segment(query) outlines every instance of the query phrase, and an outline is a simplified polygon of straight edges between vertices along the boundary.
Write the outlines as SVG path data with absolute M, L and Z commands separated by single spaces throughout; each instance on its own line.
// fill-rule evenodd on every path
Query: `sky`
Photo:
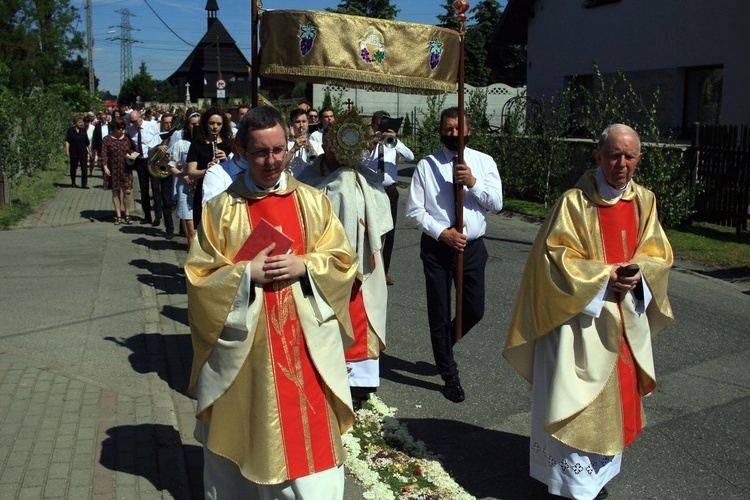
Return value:
M 120 65 L 121 49 L 119 40 L 110 40 L 121 36 L 122 15 L 115 11 L 127 9 L 134 15 L 129 18 L 132 29 L 131 37 L 138 42 L 131 45 L 133 75 L 138 73 L 142 60 L 146 63 L 148 73 L 156 79 L 165 79 L 175 71 L 187 57 L 206 32 L 207 23 L 206 0 L 147 0 L 148 4 L 143 0 L 93 0 L 92 5 L 94 50 L 93 54 L 95 74 L 99 80 L 99 90 L 118 94 L 120 86 Z M 251 0 L 217 0 L 219 8 L 217 16 L 245 55 L 250 61 Z M 396 20 L 426 24 L 437 24 L 437 15 L 445 13 L 443 0 L 392 0 L 392 4 L 401 10 Z M 263 0 L 263 7 L 267 10 L 277 9 L 304 10 L 323 10 L 327 7 L 336 7 L 340 2 L 336 0 Z M 72 0 L 71 4 L 80 10 L 80 20 L 75 28 L 85 34 L 86 30 L 85 9 L 87 0 Z

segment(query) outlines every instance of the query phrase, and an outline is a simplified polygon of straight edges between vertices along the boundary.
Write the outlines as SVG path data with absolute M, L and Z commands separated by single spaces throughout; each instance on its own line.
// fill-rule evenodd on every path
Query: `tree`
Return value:
M 76 52 L 85 48 L 82 34 L 74 29 L 74 23 L 78 18 L 78 10 L 70 5 L 70 0 L 0 0 L 0 61 L 10 69 L 8 84 L 9 89 L 28 95 L 35 89 L 43 88 L 52 83 L 71 83 L 67 77 L 70 68 L 64 66 Z
M 474 86 L 486 86 L 490 83 L 491 71 L 487 64 L 486 38 L 482 30 L 473 25 L 468 27 L 466 31 L 465 50 L 465 82 Z M 440 26 L 458 31 L 460 27 L 453 4 L 452 0 L 446 0 L 443 8 L 447 13 L 436 16 L 440 22 Z
M 174 86 L 163 80 L 155 80 L 148 72 L 145 62 L 142 61 L 138 73 L 128 80 L 123 82 L 118 99 L 118 103 L 124 103 L 131 104 L 135 102 L 137 96 L 141 96 L 142 101 L 172 102 L 177 101 L 177 90 Z
M 352 15 L 383 19 L 394 20 L 401 10 L 390 4 L 390 0 L 342 0 L 335 9 L 326 8 L 326 11 Z

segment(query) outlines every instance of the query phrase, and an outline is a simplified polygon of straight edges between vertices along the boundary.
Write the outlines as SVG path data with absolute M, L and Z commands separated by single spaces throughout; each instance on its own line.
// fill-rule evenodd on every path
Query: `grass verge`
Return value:
M 38 172 L 31 177 L 23 176 L 12 183 L 11 190 L 12 205 L 0 206 L 0 230 L 6 230 L 16 225 L 36 210 L 38 206 L 52 198 L 57 190 L 56 185 L 64 179 L 64 173 L 62 168 Z
M 706 264 L 717 268 L 728 269 L 750 268 L 750 243 L 739 241 L 734 229 L 701 222 L 693 222 L 692 224 L 666 230 L 670 242 L 676 256 Z M 549 210 L 543 204 L 520 200 L 504 199 L 504 208 L 509 211 L 540 218 L 544 218 Z

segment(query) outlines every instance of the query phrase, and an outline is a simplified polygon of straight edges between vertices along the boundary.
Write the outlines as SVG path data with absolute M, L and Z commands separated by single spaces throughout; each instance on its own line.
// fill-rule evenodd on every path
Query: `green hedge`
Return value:
M 14 180 L 23 175 L 32 176 L 37 172 L 54 168 L 65 162 L 64 143 L 66 129 L 72 125 L 73 110 L 65 103 L 58 94 L 46 92 L 35 93 L 28 97 L 12 93 L 5 89 L 0 89 L 0 167 L 8 179 Z

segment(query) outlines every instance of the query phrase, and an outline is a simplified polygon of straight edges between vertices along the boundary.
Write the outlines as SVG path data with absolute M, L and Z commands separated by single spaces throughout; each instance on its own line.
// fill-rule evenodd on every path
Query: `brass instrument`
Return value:
M 173 133 L 177 130 L 181 128 L 185 118 L 181 116 L 177 122 L 177 124 L 167 132 L 160 134 L 164 139 L 160 145 L 149 148 L 148 153 L 148 170 L 151 176 L 158 178 L 166 178 L 172 175 L 169 166 L 169 160 L 166 151 L 162 150 L 162 146 L 167 146 Z

